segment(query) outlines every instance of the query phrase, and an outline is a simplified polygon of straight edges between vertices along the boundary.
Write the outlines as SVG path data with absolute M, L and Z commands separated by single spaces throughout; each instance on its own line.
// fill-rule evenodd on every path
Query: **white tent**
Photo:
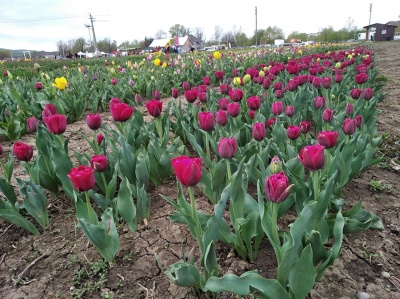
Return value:
M 82 56 L 86 56 L 86 53 L 85 53 L 81 51 L 76 54 L 81 57 Z

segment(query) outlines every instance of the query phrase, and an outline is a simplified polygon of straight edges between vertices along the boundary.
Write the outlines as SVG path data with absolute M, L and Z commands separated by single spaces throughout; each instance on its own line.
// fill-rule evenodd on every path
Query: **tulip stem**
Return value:
M 319 189 L 320 185 L 319 180 L 319 170 L 312 172 L 312 180 L 313 184 L 314 198 L 315 201 L 318 201 L 319 195 Z
M 106 198 L 110 198 L 111 199 L 109 196 L 108 191 L 108 187 L 105 177 L 104 172 L 100 172 L 100 176 L 101 176 L 104 187 L 105 194 Z
M 228 180 L 228 184 L 231 180 L 231 175 L 232 177 L 231 172 L 230 160 L 229 159 L 225 159 L 227 167 L 227 172 Z
M 277 260 L 278 266 L 279 269 L 279 263 L 280 265 L 282 259 L 280 250 L 281 246 L 278 231 L 277 221 L 278 215 L 278 211 L 279 207 L 277 203 L 272 203 L 272 213 L 271 218 L 272 224 L 271 222 L 272 230 L 272 242 L 275 244 L 274 249 Z
M 91 210 L 90 200 L 89 196 L 88 191 L 85 191 L 85 195 L 87 207 L 88 212 L 89 220 L 91 224 L 94 224 L 92 215 Z
M 162 141 L 163 137 L 162 124 L 162 119 L 160 116 L 156 118 L 156 129 L 159 136 Z
M 95 152 L 98 154 L 100 153 L 100 149 L 98 143 L 97 144 L 97 139 L 96 130 L 93 130 L 93 144 Z
M 208 137 L 208 132 L 205 133 L 205 138 L 206 152 L 208 159 L 210 159 L 211 161 L 210 152 L 210 147 Z
M 191 187 L 188 187 L 190 199 L 191 204 L 192 216 L 195 222 L 195 238 L 197 241 L 199 245 L 200 255 L 203 260 L 204 249 L 203 246 L 202 233 L 200 221 L 199 221 L 195 204 L 194 191 L 193 187 L 189 186 Z M 206 270 L 205 272 L 207 278 L 208 278 L 208 274 Z

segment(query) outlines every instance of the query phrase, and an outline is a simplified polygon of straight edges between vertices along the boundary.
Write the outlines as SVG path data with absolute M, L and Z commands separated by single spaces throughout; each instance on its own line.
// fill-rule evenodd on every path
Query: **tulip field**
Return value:
M 393 76 L 399 69 L 399 42 L 378 44 L 332 44 L 285 48 L 229 50 L 181 55 L 155 53 L 139 56 L 51 61 L 41 60 L 0 63 L 0 233 L 2 240 L 0 247 L 0 292 L 2 298 L 271 298 L 293 299 L 312 298 L 398 298 L 400 292 L 399 249 L 399 117 L 399 77 Z

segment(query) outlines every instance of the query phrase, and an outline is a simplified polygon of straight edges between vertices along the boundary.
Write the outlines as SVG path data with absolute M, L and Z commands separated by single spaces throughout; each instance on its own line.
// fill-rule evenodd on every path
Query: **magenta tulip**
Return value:
M 311 129 L 311 123 L 307 121 L 302 121 L 299 126 L 300 128 L 301 133 L 305 134 L 309 132 Z
M 227 111 L 223 110 L 218 110 L 215 114 L 215 122 L 220 125 L 223 126 L 225 126 L 226 125 L 228 120 Z
M 228 92 L 230 99 L 234 102 L 240 102 L 243 98 L 244 94 L 242 90 L 240 89 L 233 89 Z
M 316 145 L 312 145 L 306 146 L 300 150 L 298 157 L 301 162 L 305 168 L 311 171 L 316 171 L 324 167 L 325 159 L 324 149 L 325 147 L 319 144 L 314 144 Z
M 266 198 L 275 203 L 279 203 L 282 202 L 287 199 L 293 186 L 294 185 L 289 185 L 289 181 L 287 177 L 283 171 L 282 171 L 277 174 L 273 174 L 265 179 L 264 186 L 264 187 Z
M 124 122 L 128 120 L 132 115 L 134 111 L 134 107 L 132 107 L 128 105 L 125 103 L 117 103 L 110 106 L 110 108 L 111 114 L 114 120 L 115 121 L 120 122 Z
M 300 127 L 293 125 L 289 125 L 286 130 L 288 138 L 292 140 L 295 140 L 300 136 L 301 132 Z
M 254 123 L 252 129 L 252 136 L 256 141 L 260 141 L 264 139 L 266 135 L 265 123 Z
M 356 88 L 352 89 L 350 92 L 350 96 L 354 99 L 359 99 L 360 95 L 361 97 L 362 91 L 363 90 Z
M 220 92 L 223 94 L 228 95 L 230 90 L 232 90 L 230 86 L 227 84 L 221 84 L 220 87 Z
M 354 108 L 353 104 L 349 103 L 347 103 L 345 109 L 346 115 L 352 115 L 354 112 Z
M 99 145 L 103 142 L 105 138 L 103 134 L 99 133 L 98 135 L 97 133 L 96 140 L 98 145 Z
M 214 129 L 215 122 L 214 115 L 210 112 L 200 112 L 198 115 L 199 125 L 202 130 L 206 131 L 210 131 L 213 129 Z
M 216 71 L 214 74 L 216 79 L 219 80 L 223 80 L 224 76 L 224 71 Z
M 91 167 L 97 172 L 102 172 L 106 170 L 108 165 L 108 161 L 106 156 L 104 155 L 95 155 L 91 157 L 90 163 Z
M 331 148 L 335 146 L 337 142 L 338 136 L 338 132 L 336 131 L 322 131 L 318 133 L 318 143 L 323 146 L 327 148 Z
M 276 118 L 270 118 L 272 119 L 268 119 L 266 122 L 266 125 L 271 131 L 273 126 L 274 125 L 276 124 Z
M 182 85 L 183 90 L 186 91 L 190 89 L 190 83 L 188 82 L 183 82 Z
M 110 81 L 110 82 L 112 85 L 116 85 L 118 82 L 119 81 L 115 78 L 112 78 Z
M 86 116 L 86 122 L 88 126 L 91 130 L 96 130 L 100 128 L 102 121 L 100 114 L 89 114 L 87 115 Z
M 68 176 L 73 186 L 79 191 L 86 191 L 90 190 L 94 187 L 95 183 L 95 178 L 94 171 L 91 167 L 82 165 L 75 168 L 72 168 L 69 173 Z
M 363 99 L 366 100 L 371 100 L 371 99 L 373 96 L 373 91 L 372 89 L 368 87 L 369 88 L 365 88 L 362 93 Z
M 179 90 L 176 88 L 172 88 L 171 91 L 171 96 L 176 99 L 179 95 Z
M 155 100 L 151 100 L 146 103 L 145 106 L 147 108 L 148 112 L 151 116 L 156 117 L 160 116 L 162 111 L 162 101 L 153 99 Z
M 259 109 L 261 105 L 261 101 L 259 96 L 254 96 L 247 98 L 246 103 L 249 109 L 253 110 L 257 110 Z
M 202 174 L 201 164 L 202 162 L 202 158 L 192 158 L 185 156 L 180 156 L 175 158 L 171 159 L 171 163 L 178 180 L 179 180 L 181 184 L 187 187 L 194 186 L 200 182 Z
M 21 161 L 25 161 L 26 162 L 30 161 L 33 156 L 33 148 L 32 146 L 22 142 L 15 142 L 13 146 L 13 150 L 12 151 L 15 158 Z
M 317 96 L 316 98 L 315 96 L 314 103 L 314 107 L 317 109 L 321 109 L 325 107 L 325 98 L 321 96 Z
M 207 93 L 205 92 L 199 92 L 198 94 L 198 98 L 201 103 L 206 103 L 208 99 Z
M 66 116 L 64 115 L 54 114 L 44 118 L 44 121 L 46 125 L 49 132 L 55 134 L 61 134 L 65 132 L 66 131 L 67 121 Z
M 321 86 L 325 89 L 329 89 L 331 86 L 332 82 L 332 78 L 330 77 L 323 77 L 321 81 Z
M 154 90 L 152 93 L 153 99 L 158 100 L 160 100 L 161 99 L 161 95 L 159 90 Z
M 203 84 L 206 85 L 210 85 L 211 83 L 210 77 L 209 76 L 205 76 L 204 78 L 203 76 Z
M 285 113 L 288 117 L 292 117 L 294 115 L 295 111 L 295 110 L 294 106 L 286 106 L 285 109 Z
M 227 106 L 227 110 L 230 116 L 235 117 L 237 117 L 240 113 L 240 104 L 238 103 L 229 103 Z
M 225 110 L 227 110 L 227 105 L 229 104 L 229 100 L 226 98 L 221 98 L 218 103 L 220 108 L 220 109 Z
M 36 132 L 38 124 L 39 124 L 39 120 L 35 117 L 31 117 L 27 119 L 27 126 L 28 132 Z
M 360 73 L 356 75 L 355 76 L 355 82 L 358 84 L 363 84 L 367 82 L 368 80 L 368 75 L 364 73 Z
M 322 118 L 325 122 L 330 123 L 332 121 L 334 113 L 334 110 L 330 109 L 331 108 L 326 108 L 322 113 Z
M 186 90 L 184 94 L 186 99 L 189 103 L 194 103 L 196 100 L 198 96 L 198 90 L 196 89 L 188 89 L 190 90 Z
M 356 123 L 356 126 L 359 127 L 362 125 L 362 119 L 363 121 L 362 115 L 356 115 L 354 119 Z
M 221 139 L 218 144 L 218 153 L 221 158 L 230 159 L 236 154 L 237 147 L 237 143 L 236 138 L 221 138 Z
M 35 89 L 39 91 L 40 90 L 44 87 L 43 86 L 42 82 L 36 82 L 35 85 Z
M 355 132 L 357 125 L 355 119 L 345 118 L 342 125 L 342 131 L 347 135 L 351 135 Z
M 283 111 L 283 102 L 279 101 L 277 102 L 273 102 L 271 108 L 273 114 L 276 115 L 280 115 Z

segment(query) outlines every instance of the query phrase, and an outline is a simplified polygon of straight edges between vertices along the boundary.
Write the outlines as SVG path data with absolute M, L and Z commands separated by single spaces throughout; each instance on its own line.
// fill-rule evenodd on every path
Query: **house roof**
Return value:
M 377 27 L 375 26 L 379 25 L 394 27 L 398 27 L 397 23 L 396 25 L 392 24 L 385 24 L 379 23 L 375 23 L 373 24 L 372 24 L 362 27 L 366 29 L 373 27 Z M 390 21 L 389 23 L 391 23 Z
M 167 38 L 169 39 L 159 39 L 153 40 L 153 42 L 148 46 L 151 47 L 162 47 L 166 46 L 170 41 L 171 43 L 171 39 Z M 179 45 L 183 45 L 187 40 L 189 37 L 186 35 L 182 37 L 178 37 L 179 41 Z M 172 38 L 172 42 L 173 44 L 173 40 Z

